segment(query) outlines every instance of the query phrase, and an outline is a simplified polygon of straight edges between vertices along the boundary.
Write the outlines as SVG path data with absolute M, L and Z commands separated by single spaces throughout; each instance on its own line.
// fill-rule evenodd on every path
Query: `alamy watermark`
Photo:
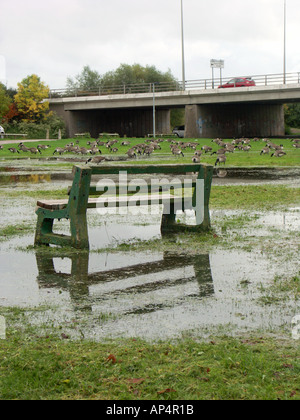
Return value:
M 179 211 L 184 211 L 187 209 L 195 211 L 197 225 L 201 224 L 204 219 L 204 179 L 198 179 L 194 182 L 192 178 L 175 178 L 171 179 L 165 178 L 151 178 L 149 183 L 145 179 L 139 178 L 128 180 L 128 175 L 126 171 L 120 171 L 118 183 L 111 179 L 103 179 L 99 181 L 96 188 L 97 192 L 102 193 L 97 200 L 97 212 L 102 215 L 111 214 L 130 215 L 157 215 L 160 211 L 158 204 L 164 204 L 163 214 L 173 214 Z M 192 194 L 193 187 L 195 187 L 195 192 Z
M 4 317 L 2 316 L 0 316 L 0 340 L 5 340 L 6 338 L 6 321 Z
M 291 327 L 292 325 L 292 338 L 295 340 L 299 340 L 300 338 L 300 315 L 296 315 L 292 320 Z

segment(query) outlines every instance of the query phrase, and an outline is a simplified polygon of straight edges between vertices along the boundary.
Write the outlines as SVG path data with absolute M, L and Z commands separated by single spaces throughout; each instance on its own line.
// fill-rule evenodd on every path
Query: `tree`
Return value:
M 144 67 L 138 64 L 130 65 L 125 64 L 121 64 L 115 71 L 111 71 L 106 73 L 102 78 L 102 87 L 116 86 L 118 85 L 141 84 L 159 83 L 166 82 L 172 82 L 177 83 L 176 79 L 172 76 L 170 69 L 168 72 L 164 73 L 158 70 L 157 70 L 155 66 L 148 66 Z
M 95 89 L 99 88 L 99 87 L 101 83 L 101 78 L 100 74 L 96 71 L 91 70 L 90 66 L 85 66 L 80 74 L 76 75 L 74 80 L 70 77 L 67 78 L 67 82 L 66 83 L 68 91 L 73 92 L 78 89 L 81 90 L 90 90 L 94 88 Z
M 7 91 L 5 86 L 1 83 L 0 84 L 0 122 L 3 122 L 5 119 L 6 114 L 9 112 L 10 106 L 12 102 L 10 98 L 7 94 Z
M 285 115 L 285 121 L 288 127 L 299 128 L 300 126 L 300 104 L 298 103 L 293 103 L 295 104 L 284 105 Z
M 40 122 L 47 119 L 49 108 L 49 102 L 43 101 L 49 97 L 49 87 L 44 84 L 37 75 L 34 74 L 23 79 L 21 83 L 18 83 L 18 88 L 17 93 L 14 97 L 15 102 L 22 121 Z

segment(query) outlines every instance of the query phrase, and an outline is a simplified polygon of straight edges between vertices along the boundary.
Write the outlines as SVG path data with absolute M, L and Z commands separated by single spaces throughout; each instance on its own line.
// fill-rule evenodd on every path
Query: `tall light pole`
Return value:
M 284 61 L 283 66 L 284 80 L 284 84 L 286 84 L 286 0 L 284 0 Z
M 181 0 L 181 35 L 182 53 L 182 80 L 183 90 L 185 90 L 185 62 L 184 45 L 184 31 L 183 14 L 183 0 Z
M 155 100 L 155 83 L 152 84 L 153 92 L 153 137 L 156 138 L 156 117 Z

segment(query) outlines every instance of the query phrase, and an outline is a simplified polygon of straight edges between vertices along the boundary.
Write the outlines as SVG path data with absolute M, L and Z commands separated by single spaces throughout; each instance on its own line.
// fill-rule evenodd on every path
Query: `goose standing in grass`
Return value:
M 221 165 L 219 164 L 224 163 L 225 166 L 226 160 L 226 156 L 224 155 L 219 155 L 215 163 L 215 166 L 217 166 L 217 164 Z
M 276 157 L 282 157 L 286 155 L 286 152 L 285 152 L 281 150 L 275 150 L 275 151 L 271 156 L 271 157 L 275 156 Z
M 17 151 L 17 149 L 12 147 L 12 148 L 7 149 L 12 153 L 20 153 L 18 149 Z
M 194 156 L 199 157 L 203 154 L 203 152 L 199 150 L 197 151 L 195 151 Z
M 300 143 L 295 143 L 294 142 L 293 147 L 297 149 L 298 148 L 300 148 Z
M 89 158 L 86 162 L 86 164 L 90 163 L 94 163 L 97 164 L 102 163 L 105 159 L 105 157 L 101 156 L 97 156 Z
M 65 151 L 65 149 L 60 147 L 58 147 L 58 149 L 57 147 L 53 153 L 53 155 L 57 154 L 62 155 Z
M 245 145 L 247 146 L 243 146 L 242 150 L 246 152 L 247 152 L 251 150 L 251 145 Z
M 38 149 L 45 150 L 51 147 L 49 146 L 51 145 L 40 145 L 40 143 L 37 147 Z
M 220 148 L 222 149 L 218 149 L 217 151 L 211 153 L 211 155 L 217 154 L 218 155 L 225 155 L 225 154 L 227 150 L 224 148 Z
M 134 150 L 133 149 L 129 149 L 126 153 L 129 158 L 136 158 L 136 154 Z
M 33 148 L 29 148 L 29 151 L 33 154 L 37 154 L 37 153 L 41 154 L 41 153 L 40 149 L 39 149 L 32 147 Z
M 206 145 L 205 145 L 200 149 L 202 150 L 206 153 L 213 151 L 212 150 L 212 148 Z
M 261 150 L 260 155 L 262 155 L 269 154 L 270 150 L 270 148 L 269 147 L 265 147 Z
M 178 156 L 182 155 L 183 158 L 184 156 L 184 155 L 182 151 L 183 150 L 177 149 L 173 149 L 172 153 L 176 156 Z
M 199 156 L 195 156 L 192 158 L 192 162 L 196 164 L 199 164 L 200 162 L 200 157 Z

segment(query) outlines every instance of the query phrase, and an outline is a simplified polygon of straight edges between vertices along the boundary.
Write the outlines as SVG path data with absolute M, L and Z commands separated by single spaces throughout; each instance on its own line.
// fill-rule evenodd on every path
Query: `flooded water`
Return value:
M 191 255 L 181 251 L 179 242 L 177 253 L 161 252 L 150 246 L 147 251 L 137 252 L 130 250 L 130 243 L 160 239 L 160 215 L 153 217 L 108 217 L 103 221 L 95 211 L 89 211 L 89 224 L 90 252 L 74 252 L 63 254 L 60 249 L 36 250 L 27 247 L 33 244 L 34 233 L 0 242 L 0 306 L 8 307 L 15 306 L 23 308 L 43 307 L 30 316 L 33 325 L 61 327 L 61 331 L 77 339 L 85 338 L 100 341 L 107 337 L 139 337 L 151 340 L 179 338 L 194 334 L 205 337 L 215 333 L 237 334 L 244 332 L 266 331 L 278 333 L 283 329 L 288 329 L 294 316 L 300 313 L 299 302 L 287 300 L 266 305 L 261 303 L 260 298 L 273 283 L 276 276 L 295 276 L 300 272 L 297 251 L 287 259 L 275 257 L 259 248 L 248 250 L 231 247 L 215 247 L 207 254 L 200 249 Z M 69 183 L 67 179 L 48 179 L 49 174 L 27 174 L 26 178 L 14 178 L 4 182 L 0 188 L 14 188 L 21 193 L 15 204 L 1 202 L 0 227 L 32 221 L 35 199 L 22 198 L 22 191 L 30 189 L 54 189 L 65 188 Z M 286 236 L 300 230 L 300 208 L 295 208 L 288 211 L 256 212 L 244 230 L 244 234 L 258 238 L 274 230 Z M 247 212 L 219 210 L 211 212 L 212 222 L 242 216 Z M 248 181 L 244 178 L 234 177 L 216 178 L 213 182 L 225 184 Z M 281 179 L 267 179 L 271 182 L 295 184 L 300 180 L 285 174 Z M 60 222 L 56 227 L 59 232 L 68 232 L 68 222 Z M 120 244 L 128 245 L 126 251 L 117 251 Z M 17 175 L 5 173 L 5 177 Z M 262 182 L 254 178 L 250 182 Z M 241 226 L 238 232 L 243 233 Z
M 33 315 L 32 323 L 38 325 L 53 325 L 61 328 L 63 332 L 75 338 L 86 338 L 98 341 L 106 337 L 139 337 L 151 340 L 179 338 L 193 333 L 205 337 L 215 332 L 225 331 L 231 334 L 261 330 L 277 331 L 290 325 L 291 319 L 300 311 L 300 307 L 288 301 L 281 304 L 262 305 L 259 301 L 261 290 L 269 287 L 276 276 L 296 275 L 298 261 L 290 260 L 283 263 L 281 258 L 278 263 L 260 251 L 215 249 L 208 253 L 191 255 L 181 252 L 179 243 L 178 253 L 160 252 L 150 248 L 147 252 L 117 252 L 112 249 L 121 243 L 160 238 L 159 223 L 139 225 L 124 220 L 118 224 L 112 222 L 99 228 L 90 228 L 91 252 L 76 252 L 63 255 L 61 250 L 52 248 L 50 252 L 29 250 L 25 252 L 23 248 L 33 243 L 33 235 L 12 239 L 1 244 L 0 263 L 0 306 L 39 307 L 43 305 L 48 308 Z M 278 229 L 298 229 L 300 209 L 295 209 L 294 213 L 261 215 L 261 222 L 269 223 Z M 100 247 L 111 247 L 111 251 L 95 252 Z

